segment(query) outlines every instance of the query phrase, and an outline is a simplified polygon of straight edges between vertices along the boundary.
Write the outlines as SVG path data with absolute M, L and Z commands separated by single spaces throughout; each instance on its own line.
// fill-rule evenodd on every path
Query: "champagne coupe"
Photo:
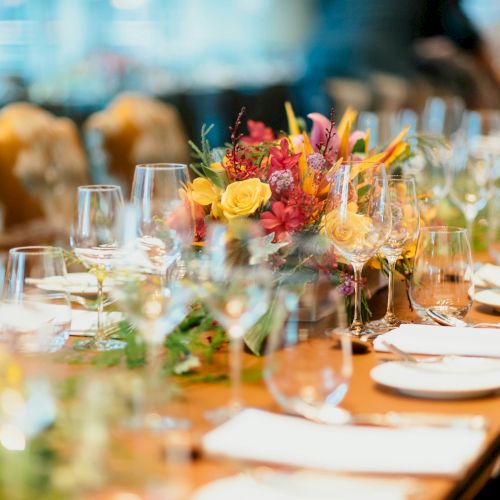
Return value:
M 374 331 L 383 332 L 400 325 L 401 321 L 396 317 L 394 309 L 394 278 L 396 262 L 412 244 L 416 243 L 419 230 L 419 211 L 414 178 L 390 175 L 388 179 L 389 193 L 392 216 L 392 228 L 386 242 L 382 245 L 380 256 L 386 258 L 389 265 L 388 299 L 386 315 L 380 320 L 371 322 L 367 325 Z
M 180 258 L 183 247 L 190 245 L 193 240 L 193 220 L 191 206 L 186 195 L 186 188 L 189 181 L 189 175 L 187 166 L 183 164 L 157 163 L 159 164 L 145 164 L 136 166 L 133 181 L 131 199 L 132 203 L 140 207 L 139 224 L 139 237 L 142 250 L 148 255 L 148 259 L 159 274 L 165 275 L 181 265 Z
M 243 219 L 235 219 L 227 225 L 213 223 L 209 226 L 202 258 L 204 262 L 203 274 L 201 278 L 202 290 L 202 298 L 210 309 L 214 317 L 224 328 L 229 338 L 230 346 L 229 365 L 230 363 L 231 398 L 228 406 L 215 409 L 207 414 L 207 418 L 217 421 L 222 421 L 240 411 L 243 405 L 241 395 L 241 357 L 243 348 L 244 336 L 269 309 L 273 278 L 264 261 L 266 256 L 263 251 L 264 239 L 261 226 L 256 222 Z
M 64 280 L 66 276 L 66 267 L 62 249 L 49 246 L 29 246 L 13 248 L 9 251 L 6 274 L 5 288 L 3 294 L 3 307 L 4 311 L 2 321 L 4 331 L 15 331 L 18 335 L 10 336 L 10 340 L 16 344 L 15 350 L 34 352 L 58 351 L 63 346 L 69 335 L 71 320 L 71 307 L 68 294 L 61 292 L 56 293 L 51 284 L 55 280 Z
M 76 220 L 71 233 L 71 245 L 76 255 L 91 272 L 95 274 L 97 281 L 97 328 L 95 337 L 91 340 L 86 342 L 80 342 L 75 346 L 79 349 L 86 349 L 102 351 L 124 348 L 124 342 L 107 338 L 103 322 L 103 286 L 106 278 L 124 254 L 118 243 L 117 222 L 119 212 L 123 205 L 121 187 L 112 185 L 90 185 L 79 187 L 78 191 Z
M 463 228 L 446 226 L 422 227 L 418 238 L 414 262 L 413 273 L 410 288 L 410 299 L 414 308 L 422 319 L 427 320 L 426 311 L 430 308 L 462 320 L 472 305 L 474 293 L 472 256 L 467 231 Z
M 337 250 L 353 267 L 355 279 L 355 302 L 354 317 L 350 329 L 352 335 L 358 337 L 373 332 L 364 326 L 361 314 L 361 297 L 360 284 L 362 277 L 362 271 L 364 264 L 378 252 L 389 236 L 391 229 L 391 207 L 385 165 L 362 160 L 345 163 L 339 166 L 332 176 L 330 190 L 327 203 L 327 212 L 324 219 L 324 230 Z

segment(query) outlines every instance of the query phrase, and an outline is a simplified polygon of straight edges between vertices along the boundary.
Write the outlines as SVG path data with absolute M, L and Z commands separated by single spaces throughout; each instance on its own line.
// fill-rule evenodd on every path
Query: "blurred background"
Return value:
M 212 144 L 223 144 L 228 137 L 228 127 L 243 104 L 249 118 L 262 120 L 277 130 L 287 127 L 282 103 L 289 98 L 300 116 L 316 110 L 327 115 L 333 105 L 339 118 L 348 104 L 364 112 L 393 113 L 406 108 L 422 114 L 436 95 L 446 109 L 456 110 L 456 124 L 439 131 L 448 134 L 460 126 L 460 113 L 466 109 L 500 109 L 500 2 L 491 0 L 0 0 L 0 200 L 5 228 L 11 235 L 9 243 L 26 235 L 25 229 L 15 232 L 18 225 L 49 217 L 51 228 L 67 228 L 73 186 L 86 182 L 119 182 L 127 189 L 135 163 L 158 161 L 189 161 L 187 138 L 198 139 L 202 123 L 213 123 Z M 47 235 L 47 226 L 36 224 L 29 230 L 38 237 Z

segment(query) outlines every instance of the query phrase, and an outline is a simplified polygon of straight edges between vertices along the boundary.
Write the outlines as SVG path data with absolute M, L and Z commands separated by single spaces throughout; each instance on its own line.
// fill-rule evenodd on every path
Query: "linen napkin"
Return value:
M 374 500 L 403 500 L 416 491 L 416 486 L 412 481 L 398 479 L 394 480 L 377 480 L 347 477 L 308 471 L 303 471 L 298 473 L 290 474 L 276 472 L 264 474 L 240 474 L 214 481 L 198 489 L 191 498 L 191 500 L 253 500 L 257 499 L 262 500 L 331 500 L 333 492 L 336 499 L 349 500 L 369 499 Z
M 388 342 L 405 351 L 416 354 L 477 356 L 492 357 L 500 358 L 500 328 L 449 327 L 420 324 L 405 324 L 376 338 L 374 342 L 375 350 L 385 352 L 389 351 L 382 342 Z
M 275 414 L 255 409 L 247 409 L 203 436 L 202 445 L 207 453 L 235 458 L 301 467 L 350 472 L 439 475 L 457 476 L 462 474 L 481 449 L 484 439 L 484 433 L 478 430 L 451 428 L 385 428 L 354 426 L 331 426 L 315 423 L 299 418 Z
M 487 263 L 483 265 L 475 271 L 474 276 L 474 282 L 477 286 L 484 287 L 496 287 L 500 288 L 500 266 Z

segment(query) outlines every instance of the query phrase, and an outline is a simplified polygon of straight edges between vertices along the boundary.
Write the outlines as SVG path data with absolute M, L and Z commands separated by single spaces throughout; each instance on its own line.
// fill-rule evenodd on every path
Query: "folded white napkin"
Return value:
M 500 357 L 500 329 L 490 328 L 450 327 L 419 324 L 405 324 L 376 338 L 374 342 L 375 350 L 385 352 L 389 350 L 384 346 L 383 341 L 391 343 L 402 350 L 417 354 L 442 355 L 452 355 Z
M 249 474 L 241 474 L 217 480 L 205 485 L 194 493 L 192 500 L 294 500 L 331 500 L 333 491 L 336 499 L 349 500 L 369 499 L 374 500 L 405 500 L 415 489 L 414 483 L 406 480 L 375 480 L 347 477 L 330 474 L 324 474 L 308 471 L 293 474 L 275 472 L 253 476 Z
M 72 313 L 71 330 L 70 334 L 79 334 L 85 333 L 94 334 L 97 324 L 97 312 L 77 309 L 73 309 Z M 104 312 L 104 324 L 107 325 L 121 321 L 124 317 L 120 311 Z
M 353 426 L 330 426 L 315 423 L 299 418 L 280 415 L 253 409 L 247 409 L 205 435 L 202 442 L 204 450 L 212 454 L 269 463 L 284 464 L 292 466 L 351 472 L 446 475 L 455 476 L 462 474 L 481 449 L 484 439 L 484 432 L 476 430 L 451 428 L 384 428 Z
M 487 263 L 483 265 L 475 271 L 474 276 L 474 282 L 477 286 L 484 287 L 496 287 L 500 288 L 500 266 Z

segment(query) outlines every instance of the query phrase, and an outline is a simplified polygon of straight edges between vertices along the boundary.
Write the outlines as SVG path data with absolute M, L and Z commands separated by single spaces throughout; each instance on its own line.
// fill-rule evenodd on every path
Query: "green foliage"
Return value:
M 193 157 L 198 161 L 189 165 L 191 169 L 198 176 L 207 178 L 220 188 L 224 188 L 225 184 L 221 177 L 212 169 L 211 165 L 215 159 L 212 156 L 212 149 L 208 139 L 208 135 L 213 128 L 213 125 L 207 126 L 203 124 L 201 132 L 201 147 L 199 147 L 192 141 L 188 141 L 189 146 L 191 147 Z

